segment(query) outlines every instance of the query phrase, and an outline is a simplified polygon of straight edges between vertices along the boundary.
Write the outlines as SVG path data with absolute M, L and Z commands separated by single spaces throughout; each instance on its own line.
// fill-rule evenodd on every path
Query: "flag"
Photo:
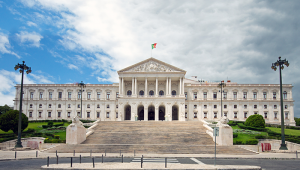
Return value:
M 152 47 L 152 49 L 157 47 L 156 46 L 157 43 L 155 43 L 151 45 Z

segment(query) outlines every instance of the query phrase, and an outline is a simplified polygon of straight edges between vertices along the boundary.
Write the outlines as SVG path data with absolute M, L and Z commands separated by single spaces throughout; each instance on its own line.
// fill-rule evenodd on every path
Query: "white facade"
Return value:
M 150 58 L 139 63 L 118 71 L 119 77 L 119 83 L 107 84 L 87 84 L 83 91 L 82 118 L 87 119 L 99 119 L 102 121 L 122 121 L 127 120 L 160 121 L 158 120 L 172 121 L 176 120 L 183 121 L 198 121 L 202 119 L 210 121 L 217 121 L 224 115 L 233 120 L 244 120 L 251 115 L 255 114 L 259 114 L 265 117 L 266 122 L 279 124 L 281 119 L 280 112 L 280 100 L 279 85 L 275 84 L 240 84 L 229 82 L 225 82 L 227 86 L 223 88 L 223 112 L 221 115 L 221 93 L 217 83 L 200 82 L 194 78 L 193 80 L 185 78 L 186 71 L 173 66 L 153 58 Z M 76 115 L 80 114 L 81 108 L 80 87 L 75 84 L 28 84 L 23 87 L 24 94 L 22 111 L 32 120 L 57 119 L 70 119 Z M 283 85 L 284 111 L 285 124 L 295 125 L 294 116 L 292 92 L 292 85 Z M 16 96 L 14 108 L 19 110 L 19 103 L 20 85 L 16 85 Z

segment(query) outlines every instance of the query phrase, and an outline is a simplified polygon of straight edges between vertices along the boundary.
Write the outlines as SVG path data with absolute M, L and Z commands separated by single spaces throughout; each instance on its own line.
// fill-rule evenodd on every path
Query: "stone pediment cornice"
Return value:
M 186 73 L 186 71 L 171 65 L 163 62 L 154 58 L 150 58 L 133 65 L 118 71 L 118 73 L 144 73 L 149 72 L 154 73 L 152 72 L 159 73 Z

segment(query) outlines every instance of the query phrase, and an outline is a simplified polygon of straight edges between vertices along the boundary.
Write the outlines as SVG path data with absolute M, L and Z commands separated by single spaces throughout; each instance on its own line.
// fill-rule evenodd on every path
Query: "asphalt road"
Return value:
M 217 159 L 217 165 L 251 165 L 260 166 L 264 169 L 269 170 L 296 170 L 300 169 L 300 161 L 292 159 Z M 43 165 L 47 165 L 47 159 L 29 159 L 25 160 L 20 160 L 0 161 L 0 169 L 6 170 L 10 169 L 11 170 L 24 170 L 39 169 Z M 183 164 L 198 164 L 189 158 L 169 158 L 167 162 L 175 162 Z M 205 164 L 214 164 L 214 159 L 206 159 L 196 158 L 200 161 Z M 104 158 L 104 162 L 121 162 L 121 158 Z M 145 159 L 145 162 L 149 162 L 164 163 L 164 158 L 159 159 Z M 59 158 L 59 163 L 70 163 L 71 158 Z M 139 158 L 124 158 L 123 161 L 126 162 L 130 162 L 137 161 Z M 89 157 L 87 158 L 82 158 L 82 163 L 92 163 L 92 159 Z M 79 163 L 79 157 L 73 158 L 73 163 Z M 101 157 L 96 157 L 95 162 L 99 163 L 102 161 Z M 50 159 L 50 164 L 56 164 L 56 159 Z

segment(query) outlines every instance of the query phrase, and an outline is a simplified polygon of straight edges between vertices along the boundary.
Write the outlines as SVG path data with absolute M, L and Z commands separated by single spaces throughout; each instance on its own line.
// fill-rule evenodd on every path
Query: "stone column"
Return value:
M 158 95 L 158 79 L 156 77 L 156 90 L 155 97 L 159 96 Z
M 182 93 L 184 96 L 184 78 L 182 78 Z
M 134 95 L 134 78 L 132 78 L 132 95 Z
M 166 80 L 166 88 L 165 92 L 166 94 L 164 95 L 168 95 L 168 77 Z
M 180 76 L 180 88 L 179 95 L 183 94 L 182 93 L 182 78 Z
M 124 78 L 122 78 L 122 96 L 125 95 L 123 96 L 127 95 L 124 93 Z
M 171 95 L 172 88 L 170 87 L 172 87 L 171 84 L 171 77 L 169 80 L 169 95 Z
M 159 107 L 159 106 L 156 105 L 155 108 L 155 121 L 159 121 L 159 116 L 158 118 L 159 114 L 159 109 L 158 111 Z
M 144 93 L 145 97 L 147 97 L 148 92 L 147 87 L 147 76 L 145 79 L 145 95 Z
M 144 106 L 144 121 L 148 121 L 148 106 Z
M 119 95 L 121 95 L 121 78 L 119 76 Z
M 135 95 L 137 95 L 137 78 L 135 78 Z

